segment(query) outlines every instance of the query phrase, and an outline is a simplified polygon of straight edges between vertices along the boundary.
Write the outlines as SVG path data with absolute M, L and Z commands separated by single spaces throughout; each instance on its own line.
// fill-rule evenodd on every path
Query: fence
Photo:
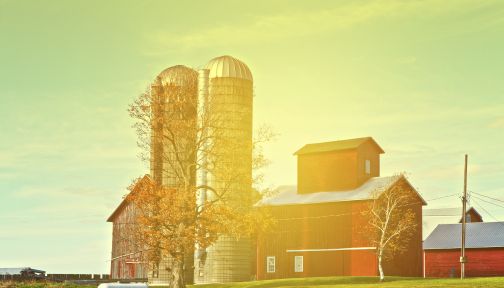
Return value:
M 55 281 L 76 280 L 106 280 L 110 279 L 110 275 L 108 274 L 47 274 L 45 278 L 46 280 Z

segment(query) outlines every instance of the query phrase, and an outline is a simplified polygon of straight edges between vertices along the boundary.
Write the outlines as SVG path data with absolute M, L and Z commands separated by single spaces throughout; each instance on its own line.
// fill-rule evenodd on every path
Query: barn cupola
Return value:
M 360 186 L 372 177 L 376 177 L 380 176 L 380 154 L 384 153 L 383 149 L 370 137 L 360 138 L 329 142 L 308 144 L 293 154 L 298 157 L 297 171 L 298 177 L 297 183 L 298 193 L 302 194 L 318 192 L 326 192 L 351 190 Z

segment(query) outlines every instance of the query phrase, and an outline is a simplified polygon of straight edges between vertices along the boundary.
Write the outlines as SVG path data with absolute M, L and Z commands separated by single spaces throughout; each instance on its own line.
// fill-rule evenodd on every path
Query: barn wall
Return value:
M 372 246 L 369 242 L 369 236 L 366 231 L 367 222 L 368 220 L 360 213 L 368 209 L 369 202 L 365 201 L 360 201 L 358 202 L 352 202 L 352 238 L 351 247 L 367 247 Z M 351 271 L 350 275 L 355 276 L 372 276 L 377 275 L 378 267 L 377 259 L 375 251 L 365 250 L 367 251 L 352 251 L 351 256 Z
M 472 209 L 468 211 L 467 214 L 469 214 L 470 218 L 470 222 L 472 223 L 477 222 L 483 222 L 482 216 L 478 214 Z M 462 221 L 461 221 L 458 223 L 462 223 Z
M 277 231 L 259 236 L 257 251 L 257 279 L 268 279 L 302 277 L 345 275 L 361 275 L 372 276 L 377 275 L 376 257 L 373 251 L 330 251 L 308 252 L 286 252 L 288 250 L 348 248 L 354 247 L 354 244 L 361 244 L 367 247 L 364 239 L 358 243 L 352 240 L 352 234 L 357 233 L 361 234 L 352 222 L 356 221 L 360 224 L 364 222 L 353 215 L 364 206 L 358 205 L 354 207 L 353 202 L 343 202 L 339 203 L 330 203 L 276 207 L 272 209 L 273 216 L 279 220 Z M 266 256 L 276 256 L 276 273 L 266 273 Z M 304 272 L 294 272 L 294 256 L 303 256 L 304 266 Z
M 259 279 L 270 279 L 279 278 L 302 277 L 309 275 L 317 276 L 332 275 L 329 273 L 343 273 L 344 262 L 350 262 L 349 257 L 343 253 L 308 252 L 298 253 L 287 253 L 286 250 L 318 249 L 328 248 L 347 247 L 351 246 L 351 205 L 337 204 L 319 204 L 317 205 L 302 205 L 275 207 L 270 210 L 278 221 L 278 229 L 274 232 L 259 236 L 258 242 L 257 271 Z M 304 273 L 294 273 L 294 256 L 304 256 Z M 276 256 L 276 273 L 266 273 L 266 256 Z M 334 264 L 326 266 L 327 260 Z M 322 217 L 320 218 L 307 218 L 305 217 Z
M 466 277 L 504 276 L 504 248 L 483 248 L 481 249 L 466 249 L 466 254 L 468 261 L 465 266 L 465 273 Z M 453 249 L 449 250 L 425 250 L 425 277 L 460 277 L 460 265 L 459 261 L 460 253 L 460 249 Z
M 356 173 L 357 177 L 357 181 L 358 187 L 364 183 L 372 177 L 380 177 L 380 152 L 376 146 L 372 142 L 368 141 L 358 147 L 357 152 L 357 169 Z M 370 160 L 370 174 L 366 174 L 365 165 L 366 160 Z
M 133 234 L 135 219 L 135 215 L 134 206 L 128 203 L 121 212 L 116 217 L 113 222 L 112 253 L 111 270 L 110 274 L 112 279 L 132 279 L 147 278 L 147 272 L 142 262 L 141 253 L 137 253 L 139 249 L 134 241 Z
M 365 219 L 361 212 L 367 209 L 368 201 L 352 201 L 346 202 L 296 205 L 276 207 L 270 207 L 273 217 L 278 220 L 278 227 L 275 232 L 260 235 L 257 244 L 257 257 L 256 270 L 258 279 L 270 279 L 300 277 L 347 275 L 358 276 L 376 276 L 378 272 L 376 255 L 373 250 L 332 251 L 304 252 L 286 252 L 290 250 L 321 249 L 371 247 L 370 239 L 366 232 L 367 219 Z M 406 251 L 402 254 L 396 256 L 390 261 L 384 263 L 385 275 L 408 276 L 422 277 L 423 260 L 422 255 L 422 204 L 420 200 L 407 208 L 413 209 L 417 225 L 416 230 L 408 244 Z M 266 273 L 266 256 L 276 256 L 276 273 Z M 304 256 L 304 271 L 300 273 L 294 272 L 294 256 Z
M 344 190 L 353 189 L 358 186 L 356 174 L 357 170 L 357 155 L 356 150 L 347 150 L 343 151 L 300 155 L 298 157 L 298 189 L 299 193 L 307 193 Z
M 353 149 L 320 153 L 298 155 L 298 189 L 299 193 L 307 193 L 333 191 L 348 190 L 353 189 L 358 187 L 372 177 L 378 177 L 380 174 L 380 151 L 375 145 L 368 141 L 359 146 L 357 149 Z M 370 160 L 370 174 L 366 174 L 365 165 L 366 160 Z
M 418 277 L 422 276 L 423 270 L 422 240 L 422 205 L 414 205 L 406 207 L 415 213 L 415 221 L 417 224 L 415 231 L 410 240 L 405 251 L 401 254 L 395 255 L 393 259 L 385 261 L 383 267 L 386 275 L 392 275 L 414 277 Z

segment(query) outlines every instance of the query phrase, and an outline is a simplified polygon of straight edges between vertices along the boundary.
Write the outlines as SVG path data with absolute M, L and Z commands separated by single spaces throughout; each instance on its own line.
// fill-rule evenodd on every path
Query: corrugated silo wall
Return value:
M 208 108 L 213 118 L 218 124 L 218 132 L 213 144 L 218 159 L 214 159 L 215 163 L 215 168 L 209 176 L 209 184 L 220 191 L 225 191 L 230 204 L 238 208 L 251 209 L 252 163 L 252 104 L 253 92 L 252 81 L 243 79 L 224 77 L 226 78 L 210 78 Z M 195 283 L 208 283 L 246 281 L 251 279 L 251 261 L 253 257 L 251 239 L 242 238 L 239 240 L 223 235 L 213 246 L 209 247 L 204 258 L 195 260 L 195 273 L 194 277 Z M 230 173 L 235 175 L 230 178 Z
M 164 117 L 160 124 L 152 125 L 153 140 L 151 150 L 151 174 L 153 174 L 156 182 L 166 187 L 178 188 L 181 186 L 180 179 L 175 176 L 177 174 L 172 167 L 177 166 L 175 153 L 178 153 L 178 157 L 188 162 L 183 165 L 191 165 L 196 159 L 188 157 L 194 149 L 194 143 L 188 143 L 187 140 L 195 138 L 190 136 L 190 133 L 196 133 L 196 127 L 191 126 L 196 116 L 195 106 L 197 95 L 197 74 L 194 70 L 193 74 L 184 75 L 185 81 L 184 86 L 173 84 L 166 85 L 161 87 L 153 87 L 152 93 L 157 93 L 151 97 L 160 102 L 160 107 L 155 107 L 154 113 L 160 113 L 153 116 L 156 117 Z M 162 259 L 154 272 L 151 268 L 148 274 L 148 280 L 151 285 L 167 285 L 172 277 L 170 256 L 162 255 Z M 182 122 L 186 121 L 186 123 L 180 123 L 180 127 L 184 127 L 192 131 L 181 131 L 179 140 L 184 142 L 178 146 L 176 150 L 163 138 L 167 135 L 169 127 L 177 124 L 176 121 Z M 193 251 L 189 251 L 184 261 L 184 279 L 187 284 L 193 284 L 194 269 L 194 256 Z M 172 103 L 180 100 L 180 96 L 187 97 L 184 102 L 188 104 L 183 109 L 180 106 L 174 107 Z M 191 181 L 195 181 L 196 171 L 192 171 Z
M 163 167 L 162 154 L 163 156 L 162 129 L 162 123 L 157 122 L 156 120 L 162 113 L 163 107 L 159 103 L 163 101 L 162 98 L 162 88 L 159 80 L 157 78 L 151 86 L 151 100 L 152 110 L 153 116 L 151 120 L 151 140 L 150 163 L 150 174 L 153 180 L 158 183 L 161 183 L 162 179 Z

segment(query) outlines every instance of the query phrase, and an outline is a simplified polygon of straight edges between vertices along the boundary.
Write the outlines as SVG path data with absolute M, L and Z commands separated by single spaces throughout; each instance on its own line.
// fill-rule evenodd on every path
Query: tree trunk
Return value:
M 183 267 L 184 265 L 184 261 L 182 260 L 174 259 L 172 263 L 172 277 L 171 282 L 172 282 L 170 286 L 172 288 L 185 288 L 184 271 Z
M 382 266 L 382 254 L 383 253 L 379 252 L 378 259 L 378 264 L 380 276 L 380 282 L 384 281 L 384 276 L 385 278 Z

